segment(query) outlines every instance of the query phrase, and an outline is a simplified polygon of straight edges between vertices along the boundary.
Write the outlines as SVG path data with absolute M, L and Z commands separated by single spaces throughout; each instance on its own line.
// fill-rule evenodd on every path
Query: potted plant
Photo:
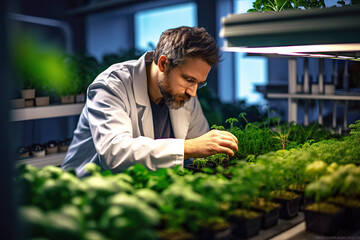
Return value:
M 357 199 L 360 194 L 359 181 L 360 183 L 360 168 L 353 164 L 349 164 L 345 165 L 339 166 L 334 165 L 330 168 L 331 164 L 326 170 L 327 174 L 325 174 L 310 184 L 306 188 L 306 195 L 314 195 L 316 203 L 305 208 L 305 216 L 310 215 L 307 219 L 310 231 L 318 232 L 319 231 L 324 234 L 333 234 L 338 230 L 341 223 L 345 223 L 346 227 L 351 229 L 351 228 L 359 226 L 359 208 Z M 316 226 L 316 228 L 311 227 L 314 225 L 317 217 L 321 219 L 328 219 L 323 221 L 324 226 Z M 327 206 L 329 210 L 324 209 L 323 206 Z M 332 202 L 330 203 L 325 202 L 326 200 Z M 348 209 L 344 211 L 344 207 Z M 346 215 L 346 219 L 342 217 Z M 337 204 L 337 206 L 331 203 Z M 317 214 L 314 212 L 320 212 Z
M 33 144 L 32 147 L 32 152 L 33 156 L 37 157 L 41 157 L 45 156 L 45 149 L 44 145 L 36 143 L 37 144 Z
M 30 77 L 21 78 L 23 79 L 22 86 L 21 95 L 25 102 L 25 107 L 32 107 L 34 106 L 35 92 L 36 92 L 35 87 L 35 82 L 32 76 L 28 76 Z
M 50 141 L 46 143 L 46 155 L 50 154 L 54 154 L 58 152 L 58 143 L 55 141 Z
M 335 205 L 323 202 L 316 202 L 306 206 L 305 211 L 305 216 L 306 230 L 308 231 L 326 235 L 332 235 L 336 233 L 340 228 L 340 224 L 343 218 L 344 209 L 340 208 Z
M 290 219 L 296 217 L 298 214 L 301 196 L 293 192 L 284 190 L 277 190 L 272 192 L 273 197 L 273 201 L 280 203 L 281 205 L 279 216 L 280 218 L 285 219 Z
M 259 212 L 250 210 L 248 209 L 243 209 L 239 208 L 241 209 L 236 209 L 231 212 L 229 217 L 232 224 L 234 225 L 232 230 L 232 234 L 237 237 L 244 238 L 248 238 L 254 236 L 258 234 L 261 228 L 261 226 L 263 214 Z
M 77 91 L 77 82 L 70 82 L 70 78 L 66 83 L 64 83 L 60 92 L 61 102 L 61 104 L 70 104 L 75 103 L 75 95 Z
M 277 225 L 278 222 L 281 205 L 277 203 L 267 200 L 263 198 L 256 198 L 251 204 L 251 208 L 262 213 L 261 229 L 267 229 L 276 225 Z
M 59 152 L 67 152 L 67 151 L 72 139 L 71 138 L 67 138 L 59 142 L 58 146 L 59 150 Z

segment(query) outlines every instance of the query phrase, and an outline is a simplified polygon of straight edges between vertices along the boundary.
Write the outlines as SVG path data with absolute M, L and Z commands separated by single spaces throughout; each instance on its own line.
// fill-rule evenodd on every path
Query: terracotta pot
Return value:
M 41 157 L 45 156 L 45 149 L 43 145 L 41 144 L 33 144 L 32 149 L 32 153 L 34 157 Z
M 72 139 L 69 138 L 62 141 L 60 141 L 58 146 L 59 150 L 59 152 L 67 152 L 67 151 Z
M 36 97 L 35 100 L 35 105 L 38 106 L 46 106 L 50 104 L 50 97 L 48 96 L 44 96 L 42 97 Z
M 65 96 L 61 96 L 61 103 L 64 104 L 70 104 L 75 102 L 75 96 L 73 95 L 69 95 Z
M 15 109 L 20 108 L 24 108 L 25 106 L 25 99 L 21 98 L 19 99 L 12 99 L 10 102 L 11 108 Z
M 25 107 L 34 107 L 34 99 L 25 99 Z
M 34 99 L 35 97 L 35 89 L 23 89 L 22 91 L 21 89 L 22 98 L 27 99 Z
M 30 157 L 30 151 L 28 146 L 21 146 L 18 150 L 18 158 L 21 159 Z
M 58 153 L 58 145 L 56 141 L 49 141 L 46 145 L 46 155 Z

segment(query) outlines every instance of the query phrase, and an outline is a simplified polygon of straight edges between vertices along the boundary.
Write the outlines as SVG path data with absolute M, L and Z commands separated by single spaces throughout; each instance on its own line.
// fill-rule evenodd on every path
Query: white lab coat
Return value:
M 154 134 L 152 112 L 147 88 L 146 63 L 151 61 L 153 52 L 147 52 L 138 60 L 129 61 L 112 65 L 95 79 L 88 89 L 86 103 L 83 109 L 73 138 L 62 166 L 64 169 L 71 168 L 75 169 L 78 176 L 81 177 L 86 175 L 84 168 L 86 164 L 92 162 L 98 164 L 103 169 L 109 169 L 115 172 L 120 172 L 137 162 L 152 170 L 171 167 L 178 165 L 183 166 L 184 160 L 184 139 L 197 137 L 209 131 L 208 123 L 202 112 L 200 104 L 197 98 L 193 98 L 181 108 L 177 110 L 170 109 L 170 117 L 175 139 L 154 139 Z

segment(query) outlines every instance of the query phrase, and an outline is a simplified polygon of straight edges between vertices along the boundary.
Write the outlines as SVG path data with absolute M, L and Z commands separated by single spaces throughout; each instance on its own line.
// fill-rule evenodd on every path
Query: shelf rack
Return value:
M 84 107 L 84 103 L 75 103 L 77 104 L 51 105 L 49 106 L 33 107 L 17 109 L 12 109 L 10 112 L 10 120 L 13 122 L 41 119 L 58 117 L 62 117 L 79 115 Z M 43 157 L 34 157 L 18 160 L 16 160 L 20 163 L 24 163 L 33 165 L 39 168 L 49 165 L 60 166 L 65 158 L 66 153 L 59 153 L 47 155 Z
M 19 163 L 21 163 L 30 164 L 38 168 L 42 168 L 48 165 L 59 166 L 61 165 L 65 157 L 66 153 L 56 153 L 58 154 L 53 154 L 47 155 L 43 157 L 37 157 L 22 159 L 16 161 Z
M 240 14 L 231 14 L 222 19 L 222 27 L 219 35 L 225 38 L 223 51 L 242 52 L 257 55 L 273 57 L 275 56 L 288 57 L 288 94 L 268 94 L 267 98 L 284 98 L 288 99 L 288 122 L 297 122 L 297 115 L 298 99 L 305 99 L 305 109 L 304 124 L 308 125 L 308 101 L 313 100 L 318 101 L 319 111 L 318 123 L 323 124 L 322 110 L 323 100 L 333 100 L 333 117 L 332 126 L 336 128 L 336 106 L 339 101 L 343 101 L 344 105 L 344 113 L 343 126 L 346 130 L 348 126 L 347 119 L 347 108 L 350 101 L 358 101 L 360 96 L 348 95 L 324 95 L 324 86 L 323 59 L 327 58 L 332 59 L 336 59 L 360 61 L 360 6 L 351 6 L 319 9 L 297 10 L 289 10 L 278 12 L 259 12 Z M 297 94 L 296 88 L 297 82 L 297 68 L 296 57 L 304 57 L 306 61 L 308 57 L 319 58 L 319 94 L 314 95 L 308 94 Z M 304 91 L 309 94 L 309 79 L 307 60 L 304 69 Z M 347 67 L 343 74 L 348 84 L 348 73 Z
M 37 107 L 33 107 L 17 109 L 12 109 L 10 112 L 10 120 L 14 122 L 19 121 L 31 120 L 48 118 L 59 117 L 78 115 L 81 113 L 83 106 L 84 108 L 84 103 L 75 103 L 77 104 L 58 105 L 54 105 Z
M 220 36 L 225 38 L 223 51 L 238 52 L 271 57 L 277 56 L 282 57 L 288 57 L 288 93 L 268 93 L 267 98 L 284 98 L 288 100 L 288 122 L 297 122 L 297 109 L 299 100 L 303 100 L 305 104 L 304 124 L 308 124 L 308 115 L 307 111 L 308 101 L 316 100 L 319 104 L 319 117 L 318 122 L 322 124 L 322 105 L 324 100 L 333 100 L 333 128 L 336 123 L 336 104 L 340 101 L 344 102 L 344 129 L 347 129 L 347 110 L 349 101 L 360 101 L 360 96 L 354 95 L 339 95 L 335 94 L 324 95 L 323 58 L 360 61 L 360 6 L 354 6 L 301 10 L 289 10 L 278 12 L 259 12 L 240 14 L 231 14 L 223 18 Z M 304 65 L 304 80 L 303 84 L 304 94 L 297 93 L 297 57 L 302 57 L 306 59 L 310 57 L 319 58 L 319 94 L 310 94 L 309 86 L 308 60 Z M 312 239 L 316 237 L 306 230 L 305 222 L 303 222 L 273 238 L 273 240 L 286 239 Z M 343 78 L 346 86 L 348 82 L 348 69 L 346 60 Z

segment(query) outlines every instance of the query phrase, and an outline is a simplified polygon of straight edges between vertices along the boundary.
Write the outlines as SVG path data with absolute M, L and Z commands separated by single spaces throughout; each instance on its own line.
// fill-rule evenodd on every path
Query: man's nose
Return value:
M 195 84 L 192 86 L 187 88 L 185 92 L 192 97 L 195 97 L 196 95 L 197 88 L 197 84 Z

